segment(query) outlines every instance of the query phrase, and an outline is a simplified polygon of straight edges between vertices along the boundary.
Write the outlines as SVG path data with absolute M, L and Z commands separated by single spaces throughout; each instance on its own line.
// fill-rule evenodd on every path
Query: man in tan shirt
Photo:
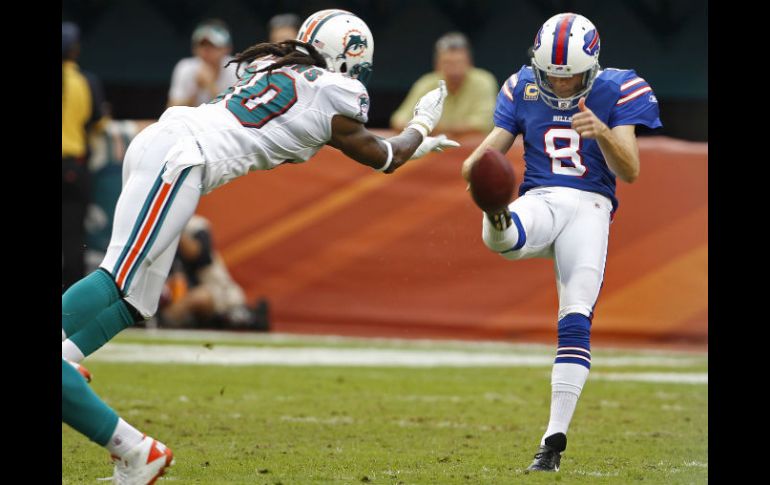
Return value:
M 435 129 L 451 137 L 475 132 L 487 134 L 493 127 L 493 114 L 499 87 L 493 74 L 485 70 L 473 66 L 471 45 L 464 34 L 457 32 L 449 32 L 436 41 L 434 60 L 435 70 L 422 76 L 412 87 L 406 98 L 398 109 L 391 117 L 391 128 L 401 131 L 413 115 L 413 109 L 419 98 L 435 87 L 439 80 L 445 80 L 448 91 L 441 118 Z

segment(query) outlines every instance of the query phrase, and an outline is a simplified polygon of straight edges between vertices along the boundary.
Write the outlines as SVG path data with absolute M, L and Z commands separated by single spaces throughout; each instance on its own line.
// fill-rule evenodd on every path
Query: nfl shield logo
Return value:
M 559 108 L 562 109 L 569 109 L 570 107 L 571 102 L 569 101 L 559 101 L 558 104 Z

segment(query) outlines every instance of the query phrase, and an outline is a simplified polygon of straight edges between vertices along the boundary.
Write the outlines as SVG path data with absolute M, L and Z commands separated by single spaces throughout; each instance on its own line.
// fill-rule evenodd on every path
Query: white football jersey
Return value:
M 183 136 L 166 157 L 166 171 L 162 177 L 168 181 L 188 166 L 205 164 L 202 190 L 204 194 L 252 170 L 269 170 L 283 163 L 300 163 L 306 161 L 331 139 L 331 120 L 334 115 L 340 114 L 364 123 L 368 120 L 369 97 L 365 86 L 357 80 L 313 66 L 285 66 L 275 70 L 270 74 L 256 71 L 274 62 L 270 57 L 253 62 L 242 71 L 240 81 L 208 103 L 197 107 L 172 107 L 166 110 L 159 121 L 181 121 L 189 128 L 190 136 Z

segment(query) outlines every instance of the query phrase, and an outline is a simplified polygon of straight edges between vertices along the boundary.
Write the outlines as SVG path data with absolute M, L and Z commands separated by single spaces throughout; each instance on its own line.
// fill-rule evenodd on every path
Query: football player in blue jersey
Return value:
M 558 321 L 558 346 L 551 376 L 552 396 L 549 422 L 529 471 L 558 471 L 562 453 L 567 447 L 566 433 L 591 365 L 590 335 L 593 312 L 603 280 L 610 223 L 618 206 L 615 194 L 616 178 L 631 184 L 639 175 L 640 165 L 635 126 L 642 125 L 654 130 L 661 126 L 657 101 L 649 84 L 632 70 L 599 68 L 600 41 L 597 29 L 586 17 L 572 13 L 561 13 L 547 20 L 538 31 L 530 52 L 531 66 L 524 66 L 504 82 L 497 99 L 493 129 L 482 143 L 463 163 L 462 174 L 468 181 L 471 167 L 489 146 L 506 154 L 520 133 L 524 143 L 525 172 L 518 198 L 506 207 L 484 215 L 482 233 L 485 246 L 509 260 L 540 257 L 554 260 L 559 302 Z

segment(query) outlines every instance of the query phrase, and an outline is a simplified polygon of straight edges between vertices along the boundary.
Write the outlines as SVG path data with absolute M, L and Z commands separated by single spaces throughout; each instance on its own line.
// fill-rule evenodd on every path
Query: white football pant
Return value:
M 554 259 L 559 301 L 559 320 L 571 313 L 580 313 L 590 319 L 602 284 L 605 267 L 612 202 L 601 194 L 565 187 L 552 186 L 532 189 L 508 205 L 515 223 L 506 230 L 505 241 L 501 241 L 500 234 L 489 221 L 487 217 L 483 216 L 482 236 L 486 245 L 507 259 L 547 258 Z M 522 241 L 516 217 L 517 215 L 526 240 L 519 249 L 510 250 Z
M 181 232 L 196 209 L 201 194 L 202 166 L 189 167 L 168 181 L 162 180 L 161 175 L 171 149 L 181 137 L 190 135 L 189 130 L 179 121 L 165 121 L 151 125 L 138 134 L 129 145 L 123 164 L 123 187 L 116 207 L 111 238 L 105 257 L 100 266 L 112 274 L 125 299 L 147 319 L 156 312 L 163 287 L 170 270 L 178 244 Z M 201 155 L 191 153 L 190 158 Z

